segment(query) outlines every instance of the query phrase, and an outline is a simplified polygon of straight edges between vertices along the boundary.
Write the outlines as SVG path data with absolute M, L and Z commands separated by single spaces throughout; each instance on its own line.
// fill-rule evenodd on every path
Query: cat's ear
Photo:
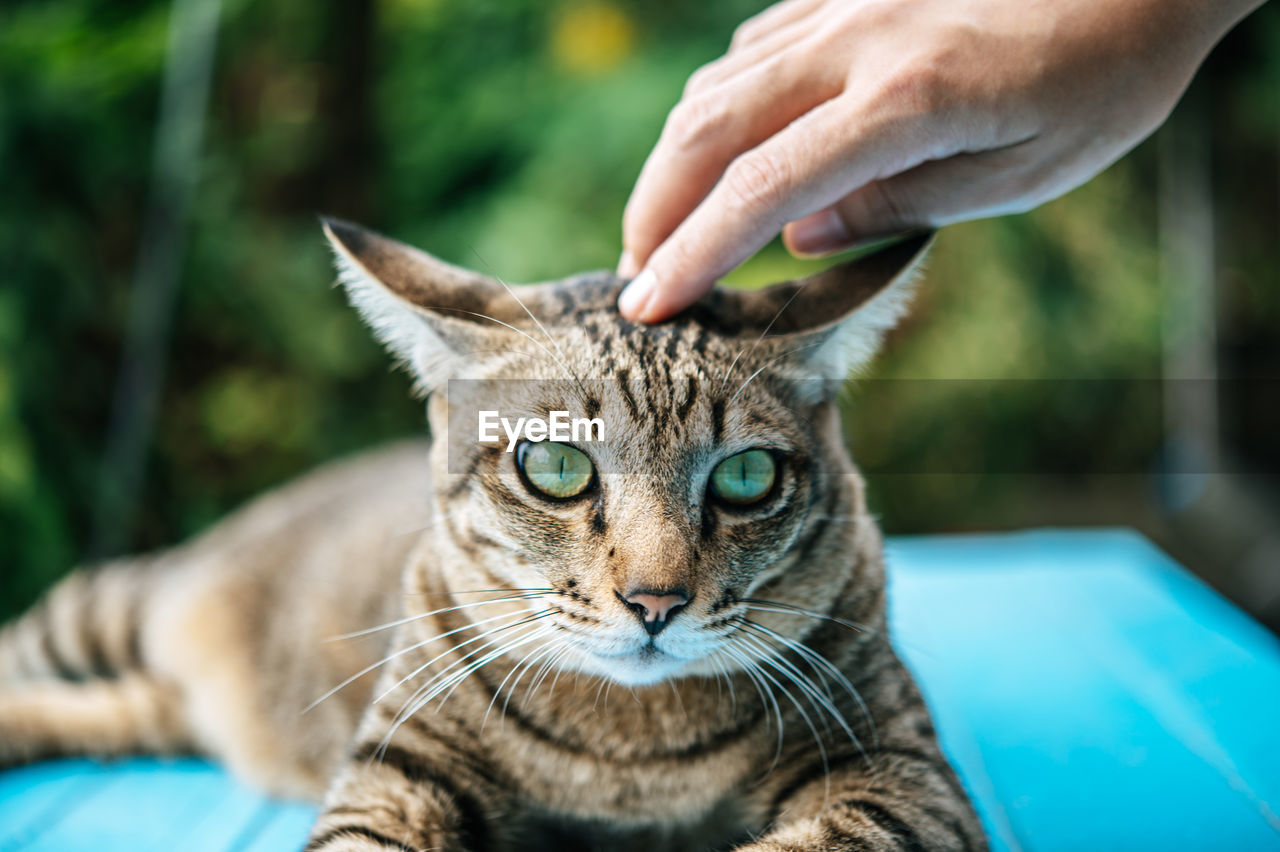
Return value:
M 804 372 L 829 384 L 844 381 L 850 373 L 868 363 L 878 350 L 885 335 L 907 311 L 921 262 L 933 241 L 933 231 L 913 233 L 881 250 L 829 268 L 806 279 L 774 285 L 757 291 L 718 291 L 723 306 L 708 305 L 709 310 L 733 316 L 735 336 L 757 336 L 774 358 L 790 360 Z
M 352 303 L 390 352 L 412 372 L 418 392 L 425 393 L 441 388 L 449 379 L 459 376 L 474 353 L 499 349 L 517 335 L 505 325 L 526 317 L 524 309 L 502 282 L 446 263 L 412 247 L 340 220 L 322 219 L 323 228 L 335 254 L 339 280 Z

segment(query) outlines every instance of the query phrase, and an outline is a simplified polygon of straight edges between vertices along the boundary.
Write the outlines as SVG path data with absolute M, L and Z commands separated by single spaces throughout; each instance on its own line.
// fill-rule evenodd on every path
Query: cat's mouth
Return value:
M 617 661 L 621 660 L 654 663 L 664 660 L 676 661 L 681 659 L 656 646 L 658 645 L 652 640 L 638 648 L 619 652 L 605 652 L 587 648 L 592 655 L 603 660 Z
M 597 656 L 603 659 L 618 660 L 634 660 L 656 662 L 663 659 L 674 660 L 680 659 L 658 647 L 654 640 L 650 639 L 647 643 L 636 649 L 612 653 L 592 652 Z
M 578 647 L 582 650 L 581 661 L 584 669 L 594 674 L 606 677 L 628 686 L 640 686 L 658 683 L 673 675 L 693 661 L 661 647 L 652 638 L 643 644 L 619 651 L 599 649 L 585 643 Z

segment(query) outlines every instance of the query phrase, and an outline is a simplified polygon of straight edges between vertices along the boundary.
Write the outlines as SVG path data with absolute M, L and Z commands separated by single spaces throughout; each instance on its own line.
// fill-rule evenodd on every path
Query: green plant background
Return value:
M 335 289 L 316 214 L 357 219 L 447 258 L 515 281 L 549 278 L 617 261 L 620 212 L 636 174 L 690 71 L 723 51 L 733 27 L 761 3 L 615 0 L 381 0 L 375 3 L 229 0 L 223 6 L 210 107 L 159 414 L 139 505 L 130 509 L 122 538 L 131 550 L 159 547 L 196 533 L 251 495 L 323 460 L 422 429 L 421 409 Z M 1159 533 L 1165 520 L 1142 472 L 1159 442 L 1159 418 L 1115 417 L 1125 385 L 1063 401 L 1056 379 L 1147 379 L 1161 374 L 1163 296 L 1157 239 L 1157 137 L 1083 188 L 1031 214 L 946 229 L 917 309 L 874 371 L 877 379 L 1031 379 L 977 406 L 963 383 L 868 382 L 851 392 L 847 408 L 854 450 L 876 463 L 910 460 L 911 474 L 871 471 L 872 502 L 890 533 L 1001 528 L 1037 523 L 1128 523 Z M 86 554 L 146 202 L 169 6 L 156 0 L 29 0 L 0 7 L 0 617 L 17 610 Z M 1230 369 L 1277 372 L 1280 289 L 1275 281 L 1280 94 L 1280 15 L 1266 7 L 1217 50 L 1193 91 L 1212 149 L 1224 355 Z M 748 286 L 790 276 L 805 268 L 774 243 L 733 277 Z M 1095 475 L 1061 463 L 1073 455 L 1114 462 Z M 1029 427 L 1048 409 L 1060 413 L 1059 434 Z

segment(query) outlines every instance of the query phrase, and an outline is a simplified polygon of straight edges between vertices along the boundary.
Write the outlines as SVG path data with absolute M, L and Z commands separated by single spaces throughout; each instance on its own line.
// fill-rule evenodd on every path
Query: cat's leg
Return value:
M 784 770 L 766 786 L 763 804 L 772 817 L 772 830 L 736 852 L 836 852 L 901 852 L 905 850 L 972 852 L 986 849 L 985 835 L 963 787 L 939 749 L 927 709 L 903 672 L 905 704 L 881 721 L 879 745 L 866 744 L 867 754 L 853 748 L 828 756 L 829 773 L 824 774 L 822 757 L 818 754 L 796 755 Z
M 475 742 L 444 725 L 434 731 L 425 720 L 412 719 L 398 731 L 394 744 L 384 747 L 377 738 L 359 741 L 332 789 L 304 852 L 411 852 L 428 849 L 444 852 L 477 852 L 498 847 L 495 820 L 499 813 L 510 819 L 511 805 L 503 784 L 495 777 L 482 756 L 468 748 Z
M 74 755 L 113 756 L 139 752 L 156 753 L 184 753 L 193 749 L 177 692 L 159 681 L 143 675 L 127 675 L 114 679 L 97 679 L 80 682 L 50 680 L 29 682 L 18 688 L 0 689 L 0 766 L 20 764 L 46 758 Z

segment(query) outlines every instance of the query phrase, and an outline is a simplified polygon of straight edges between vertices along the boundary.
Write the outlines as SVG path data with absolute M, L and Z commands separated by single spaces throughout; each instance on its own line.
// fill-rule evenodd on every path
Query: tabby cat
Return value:
M 614 305 L 624 282 L 608 272 L 515 289 L 348 224 L 329 220 L 325 227 L 350 299 L 427 395 L 433 442 L 409 442 L 327 467 L 252 503 L 194 541 L 161 553 L 75 573 L 0 635 L 0 765 L 68 754 L 203 752 L 272 793 L 324 799 L 306 850 L 815 850 L 984 849 L 984 834 L 960 783 L 938 748 L 928 710 L 886 636 L 882 543 L 841 436 L 835 393 L 848 372 L 868 360 L 905 306 L 913 272 L 930 239 L 923 234 L 806 280 L 752 292 L 718 289 L 675 321 L 649 328 L 623 321 Z M 604 424 L 594 441 L 481 442 L 472 415 L 486 405 L 514 418 L 564 411 Z

